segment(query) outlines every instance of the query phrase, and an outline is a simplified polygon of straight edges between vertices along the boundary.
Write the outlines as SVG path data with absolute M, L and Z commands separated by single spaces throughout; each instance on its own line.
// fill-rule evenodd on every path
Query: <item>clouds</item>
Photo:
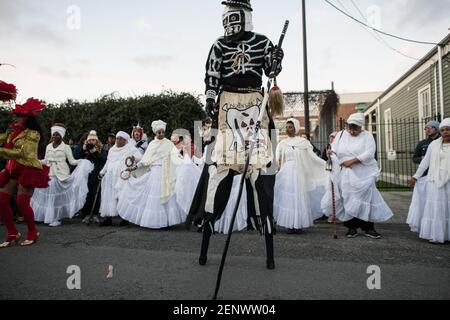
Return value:
M 182 0 L 162 1 L 135 0 L 131 1 L 45 0 L 0 0 L 0 61 L 15 64 L 17 68 L 3 68 L 0 75 L 2 79 L 15 83 L 23 96 L 42 96 L 51 101 L 62 101 L 69 97 L 76 99 L 95 98 L 105 93 L 117 90 L 124 94 L 156 92 L 162 88 L 204 93 L 204 64 L 212 42 L 223 33 L 221 18 L 223 7 L 219 2 L 207 0 L 188 2 Z M 328 88 L 334 79 L 336 86 L 350 92 L 360 90 L 367 91 L 384 89 L 401 76 L 414 62 L 388 49 L 377 41 L 361 26 L 338 13 L 323 1 L 309 1 L 307 8 L 310 85 L 311 89 Z M 450 25 L 446 13 L 450 12 L 450 0 L 354 0 L 365 15 L 370 15 L 369 6 L 379 6 L 382 20 L 382 30 L 418 40 L 440 41 Z M 279 80 L 285 90 L 301 90 L 303 86 L 301 27 L 301 3 L 296 0 L 283 0 L 283 6 L 274 11 L 271 0 L 260 0 L 254 3 L 255 31 L 264 34 L 276 42 L 283 20 L 290 18 L 292 23 L 284 44 L 286 57 Z M 395 48 L 420 58 L 429 50 L 429 46 L 415 45 L 384 37 Z M 68 10 L 73 5 L 80 9 L 81 28 L 72 30 L 68 24 L 75 11 Z M 349 0 L 340 0 L 355 17 L 361 17 Z
M 156 67 L 162 69 L 166 69 L 175 59 L 173 56 L 169 55 L 159 55 L 146 54 L 142 55 L 139 55 L 132 58 L 132 62 L 141 67 Z
M 132 25 L 135 29 L 144 31 L 148 31 L 152 30 L 152 26 L 150 24 L 147 20 L 143 18 L 140 18 L 132 22 Z
M 80 79 L 88 77 L 88 73 L 79 70 L 75 71 L 72 71 L 67 68 L 60 68 L 48 66 L 40 66 L 37 71 L 41 74 L 46 75 L 52 77 L 60 78 L 61 80 L 76 79 Z
M 64 46 L 67 44 L 66 40 L 49 25 L 41 21 L 51 21 L 55 19 L 41 8 L 43 6 L 37 6 L 29 1 L 19 0 L 14 1 L 2 1 L 0 13 L 0 37 L 10 38 L 13 37 L 20 39 L 23 41 L 29 41 L 58 46 Z M 38 19 L 29 19 L 30 16 L 36 17 Z
M 399 5 L 397 11 L 399 15 L 398 24 L 399 26 L 406 25 L 413 25 L 419 29 L 423 27 L 429 26 L 431 22 L 439 20 L 444 19 L 448 21 L 450 10 L 450 0 L 434 0 L 430 1 L 424 0 L 403 0 L 398 3 Z

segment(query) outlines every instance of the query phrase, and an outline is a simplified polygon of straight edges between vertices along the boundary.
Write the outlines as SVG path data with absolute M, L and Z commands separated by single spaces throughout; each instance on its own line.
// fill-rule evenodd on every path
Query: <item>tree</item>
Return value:
M 91 130 L 96 130 L 100 139 L 105 142 L 108 132 L 116 132 L 121 130 L 130 133 L 133 125 L 140 124 L 149 135 L 151 131 L 151 123 L 155 120 L 162 120 L 168 123 L 167 133 L 180 128 L 189 130 L 192 135 L 194 128 L 194 121 L 202 120 L 206 117 L 199 98 L 189 93 L 179 93 L 167 91 L 157 95 L 149 95 L 123 98 L 113 94 L 103 96 L 92 102 L 81 102 L 73 100 L 68 100 L 60 104 L 48 104 L 47 109 L 41 112 L 39 118 L 44 130 L 50 134 L 50 128 L 55 123 L 63 123 L 67 129 L 66 139 L 79 137 Z M 0 128 L 3 132 L 12 120 L 7 107 L 0 106 Z

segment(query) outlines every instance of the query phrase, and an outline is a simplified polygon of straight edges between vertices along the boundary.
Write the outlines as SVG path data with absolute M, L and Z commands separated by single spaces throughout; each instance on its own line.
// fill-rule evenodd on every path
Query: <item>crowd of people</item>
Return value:
M 253 32 L 251 3 L 247 0 L 223 1 L 225 8 L 223 16 L 225 35 L 213 44 L 206 65 L 206 111 L 210 117 L 201 130 L 202 146 L 193 145 L 190 134 L 173 134 L 169 141 L 166 137 L 167 124 L 159 119 L 150 125 L 155 138 L 149 139 L 140 125 L 132 127 L 131 134 L 123 131 L 108 134 L 108 141 L 103 145 L 94 129 L 83 136 L 79 144 L 70 141 L 65 145 L 66 131 L 64 124 L 56 123 L 51 128 L 51 141 L 46 143 L 47 134 L 40 127 L 36 115 L 46 107 L 40 101 L 32 98 L 22 105 L 17 104 L 14 110 L 15 121 L 6 132 L 0 134 L 0 159 L 7 160 L 0 173 L 0 217 L 7 230 L 7 236 L 0 248 L 5 248 L 20 240 L 21 236 L 15 225 L 13 213 L 17 211 L 26 223 L 28 232 L 21 246 L 36 244 L 40 234 L 35 225 L 35 220 L 56 227 L 78 215 L 86 223 L 96 222 L 101 226 L 110 226 L 118 219 L 118 227 L 132 224 L 149 229 L 169 229 L 175 225 L 198 226 L 203 236 L 199 259 L 199 265 L 206 265 L 210 237 L 215 233 L 227 233 L 231 230 L 257 229 L 265 239 L 268 269 L 275 269 L 273 239 L 277 225 L 285 228 L 289 234 L 302 232 L 324 215 L 330 218 L 327 222 L 342 221 L 347 229 L 347 238 L 357 237 L 360 228 L 368 238 L 377 239 L 383 237 L 375 230 L 375 224 L 389 220 L 394 215 L 377 189 L 376 182 L 380 174 L 374 137 L 364 129 L 364 114 L 356 113 L 348 117 L 344 131 L 331 133 L 328 147 L 321 155 L 308 140 L 300 136 L 300 122 L 296 119 L 287 119 L 286 124 L 287 139 L 277 143 L 277 137 L 273 136 L 275 108 L 261 104 L 265 100 L 261 89 L 263 73 L 272 78 L 280 73 L 284 53 L 265 36 Z M 408 184 L 415 189 L 407 223 L 420 237 L 434 243 L 450 241 L 450 118 L 439 123 L 433 122 L 427 125 L 428 139 L 418 146 L 414 160 L 420 167 Z M 0 81 L 0 100 L 15 101 L 16 87 Z M 238 212 L 234 225 L 230 226 L 234 209 Z M 249 155 L 252 160 L 248 167 L 243 165 Z
M 173 135 L 169 141 L 166 137 L 166 124 L 161 120 L 153 122 L 152 128 L 155 138 L 148 142 L 141 127 L 134 127 L 131 134 L 121 131 L 109 136 L 106 144 L 102 145 L 95 131 L 90 131 L 83 140 L 80 154 L 64 142 L 66 131 L 64 124 L 55 124 L 51 129 L 51 139 L 42 158 L 38 157 L 40 130 L 35 114 L 45 107 L 32 98 L 26 104 L 15 108 L 16 119 L 8 133 L 1 135 L 0 157 L 8 160 L 1 174 L 2 221 L 8 228 L 7 244 L 19 239 L 20 235 L 15 228 L 12 218 L 11 196 L 17 194 L 14 202 L 28 227 L 27 244 L 36 241 L 39 235 L 33 221 L 45 223 L 52 227 L 59 227 L 64 219 L 71 219 L 77 214 L 87 222 L 91 219 L 103 226 L 112 226 L 114 216 L 119 218 L 118 226 L 125 226 L 131 223 L 145 228 L 164 229 L 185 223 L 194 201 L 204 167 L 210 172 L 210 165 L 206 163 L 206 149 L 196 148 L 190 136 Z M 347 237 L 357 237 L 359 227 L 371 238 L 381 238 L 373 223 L 387 221 L 393 214 L 374 185 L 380 172 L 375 157 L 375 143 L 373 137 L 363 129 L 364 115 L 356 113 L 347 120 L 347 130 L 330 134 L 330 144 L 326 151 L 327 161 L 332 164 L 331 174 L 326 170 L 327 162 L 314 153 L 312 143 L 299 135 L 300 125 L 297 119 L 288 119 L 286 123 L 286 138 L 277 145 L 275 157 L 279 170 L 275 176 L 273 208 L 273 216 L 276 225 L 286 228 L 288 233 L 302 233 L 324 214 L 332 218 L 334 206 L 336 216 L 348 229 Z M 413 160 L 421 165 L 409 183 L 415 189 L 407 223 L 424 239 L 441 243 L 449 240 L 449 199 L 450 161 L 449 155 L 450 119 L 441 122 L 430 122 L 426 127 L 430 132 L 428 140 L 420 142 Z M 215 218 L 211 232 L 227 233 L 236 199 L 240 175 L 233 175 L 229 183 L 229 200 L 223 203 L 220 216 Z M 246 200 L 251 189 L 245 188 L 233 230 L 243 230 L 253 227 Z M 200 228 L 209 219 L 204 219 L 197 224 Z

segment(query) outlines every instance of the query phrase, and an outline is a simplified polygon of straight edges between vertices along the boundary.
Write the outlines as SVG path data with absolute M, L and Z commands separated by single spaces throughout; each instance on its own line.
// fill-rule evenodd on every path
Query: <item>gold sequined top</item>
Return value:
M 0 145 L 6 143 L 13 143 L 13 149 L 8 149 L 0 147 L 0 157 L 9 160 L 16 160 L 20 164 L 28 167 L 32 167 L 42 169 L 42 165 L 39 161 L 37 156 L 38 152 L 38 146 L 40 138 L 40 135 L 37 131 L 26 129 L 18 135 L 13 141 L 10 141 L 10 133 L 0 133 Z

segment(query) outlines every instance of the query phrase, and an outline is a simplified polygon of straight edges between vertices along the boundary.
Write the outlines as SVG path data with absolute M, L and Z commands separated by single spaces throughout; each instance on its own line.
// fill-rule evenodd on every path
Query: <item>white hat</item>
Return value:
M 86 141 L 89 140 L 95 140 L 99 141 L 97 134 L 98 133 L 94 130 L 91 130 L 89 133 L 88 137 L 87 137 Z
M 347 121 L 348 124 L 351 124 L 359 126 L 359 127 L 363 127 L 365 122 L 365 117 L 363 113 L 358 113 L 351 114 Z
M 151 127 L 152 125 L 152 130 L 156 135 L 156 132 L 162 129 L 165 131 L 166 129 L 167 124 L 164 122 L 160 120 L 156 120 L 158 121 L 153 121 Z
M 294 125 L 295 131 L 296 129 L 296 133 L 297 135 L 300 131 L 300 123 L 297 119 L 293 118 L 288 119 L 286 122 L 292 122 Z
M 444 127 L 450 127 L 450 118 L 447 118 L 443 120 L 440 125 L 439 129 L 442 129 Z
M 116 135 L 116 138 L 119 138 L 120 137 L 124 139 L 128 142 L 130 139 L 130 135 L 127 133 L 123 131 L 119 131 Z
M 63 139 L 66 133 L 66 129 L 60 126 L 54 126 L 52 127 L 51 128 L 51 136 L 52 134 L 52 137 L 55 132 L 59 134 Z

